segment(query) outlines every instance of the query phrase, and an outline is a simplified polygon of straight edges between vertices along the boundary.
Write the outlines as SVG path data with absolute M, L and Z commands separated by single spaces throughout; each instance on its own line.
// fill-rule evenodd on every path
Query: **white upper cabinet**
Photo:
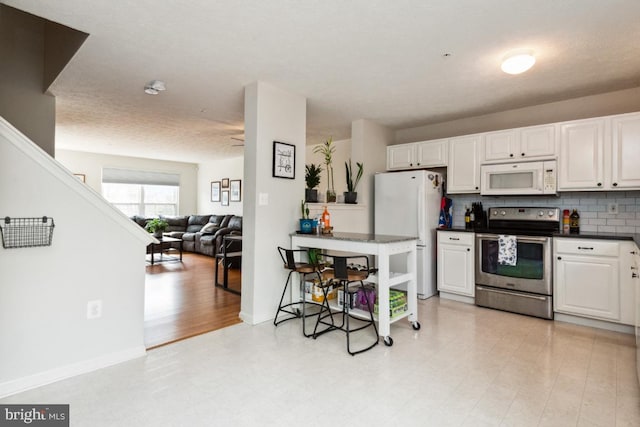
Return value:
M 640 189 L 640 121 L 640 113 L 634 113 L 607 117 L 569 122 L 559 124 L 560 134 L 559 178 L 558 191 L 577 190 L 594 191 L 601 190 L 605 191 L 620 190 Z
M 479 155 L 481 144 L 481 134 L 452 138 L 449 141 L 449 164 L 447 170 L 447 192 L 452 194 L 459 193 L 480 193 L 480 166 Z
M 387 170 L 414 169 L 418 168 L 437 167 L 447 166 L 447 158 L 448 152 L 446 139 L 439 140 L 427 141 L 389 146 L 387 148 Z
M 400 144 L 400 145 L 387 146 L 387 170 L 402 169 L 408 169 L 413 167 L 413 165 L 415 154 L 415 144 Z
M 560 138 L 559 175 L 558 190 L 591 190 L 604 189 L 604 142 L 605 120 L 600 118 L 563 123 L 559 125 Z
M 611 163 L 611 187 L 620 189 L 640 188 L 640 114 L 636 113 L 612 117 Z
M 420 142 L 416 144 L 416 161 L 417 167 L 436 167 L 447 166 L 448 152 L 448 148 L 447 139 L 437 140 Z
M 512 161 L 533 160 L 556 158 L 557 154 L 556 146 L 555 129 L 554 125 L 543 125 L 530 127 L 491 132 L 484 134 L 485 138 L 485 145 L 483 159 L 483 163 L 495 163 Z

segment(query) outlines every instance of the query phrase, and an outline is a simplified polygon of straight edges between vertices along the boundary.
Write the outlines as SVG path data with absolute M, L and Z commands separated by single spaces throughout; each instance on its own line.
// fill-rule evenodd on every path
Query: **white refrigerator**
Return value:
M 442 176 L 436 172 L 425 170 L 382 173 L 375 174 L 374 186 L 375 190 L 374 203 L 374 230 L 375 234 L 409 236 L 414 236 L 418 238 L 417 245 L 417 292 L 419 298 L 426 299 L 436 294 L 436 230 L 438 222 L 442 192 Z M 406 269 L 406 259 L 391 259 L 390 270 L 402 272 Z

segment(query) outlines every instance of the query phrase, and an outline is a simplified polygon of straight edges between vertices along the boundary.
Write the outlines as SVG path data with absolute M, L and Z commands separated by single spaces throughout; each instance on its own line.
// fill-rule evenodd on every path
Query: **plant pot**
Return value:
M 314 230 L 313 224 L 314 220 L 310 219 L 300 219 L 300 232 L 304 234 L 312 234 Z
M 343 193 L 344 197 L 344 202 L 347 204 L 357 204 L 357 192 L 345 192 Z
M 309 203 L 317 203 L 318 199 L 318 193 L 317 189 L 312 189 L 306 188 L 305 191 L 305 201 Z
M 163 236 L 163 232 L 161 231 L 155 231 L 154 233 L 153 231 L 153 236 L 158 239 L 161 240 Z
M 336 201 L 336 195 L 335 191 L 331 190 L 327 190 L 327 194 L 326 192 L 327 198 L 327 203 L 334 202 Z

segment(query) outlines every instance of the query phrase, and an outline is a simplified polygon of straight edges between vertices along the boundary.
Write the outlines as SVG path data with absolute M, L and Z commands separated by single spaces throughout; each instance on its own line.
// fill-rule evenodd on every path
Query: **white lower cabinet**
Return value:
M 474 233 L 464 232 L 442 231 L 437 231 L 437 287 L 441 294 L 444 292 L 473 298 L 475 294 L 474 248 Z
M 630 270 L 633 260 L 632 249 L 635 245 L 631 242 L 623 242 L 608 240 L 568 238 L 554 238 L 554 308 L 555 312 L 632 325 L 635 317 L 635 310 L 632 304 L 634 293 Z

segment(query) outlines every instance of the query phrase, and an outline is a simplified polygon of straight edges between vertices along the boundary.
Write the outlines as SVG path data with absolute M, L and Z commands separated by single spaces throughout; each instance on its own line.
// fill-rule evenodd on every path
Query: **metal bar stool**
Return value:
M 302 318 L 302 332 L 305 337 L 310 337 L 314 333 L 306 333 L 306 318 L 320 315 L 323 309 L 322 305 L 315 302 L 306 302 L 304 282 L 310 276 L 318 280 L 318 284 L 322 282 L 322 275 L 317 260 L 313 260 L 308 250 L 300 249 L 295 250 L 279 247 L 277 248 L 284 264 L 284 268 L 289 271 L 274 320 L 274 327 L 286 321 L 299 318 Z M 299 301 L 292 301 L 285 303 L 285 298 L 291 282 L 292 287 L 292 277 L 293 273 L 298 273 L 299 277 L 300 295 L 301 297 Z M 306 304 L 320 306 L 319 312 L 306 315 Z M 307 259 L 311 262 L 296 262 L 295 259 L 296 254 L 306 254 Z M 278 316 L 282 313 L 291 315 L 279 320 Z M 302 304 L 302 311 L 298 308 L 293 307 Z
M 348 353 L 354 355 L 369 350 L 378 344 L 379 339 L 378 332 L 373 313 L 374 302 L 369 298 L 372 294 L 365 289 L 364 281 L 368 278 L 370 270 L 368 257 L 363 255 L 357 256 L 343 256 L 323 255 L 327 259 L 332 259 L 333 267 L 322 271 L 322 277 L 327 280 L 321 284 L 324 294 L 323 308 L 319 314 L 313 334 L 314 339 L 327 332 L 334 330 L 343 330 L 346 335 Z M 337 287 L 342 288 L 343 295 L 342 304 L 342 321 L 340 325 L 336 324 L 329 305 L 328 294 L 329 289 Z M 373 328 L 375 339 L 369 346 L 356 350 L 352 350 L 350 336 L 353 333 L 367 328 Z M 351 309 L 350 287 L 351 283 L 358 283 L 358 287 L 363 297 L 364 307 L 364 315 L 355 316 Z M 350 327 L 350 319 L 356 319 L 365 323 L 354 328 Z M 317 331 L 320 324 L 327 326 L 323 330 Z M 330 317 L 331 321 L 325 320 Z M 327 314 L 323 314 L 326 310 Z

